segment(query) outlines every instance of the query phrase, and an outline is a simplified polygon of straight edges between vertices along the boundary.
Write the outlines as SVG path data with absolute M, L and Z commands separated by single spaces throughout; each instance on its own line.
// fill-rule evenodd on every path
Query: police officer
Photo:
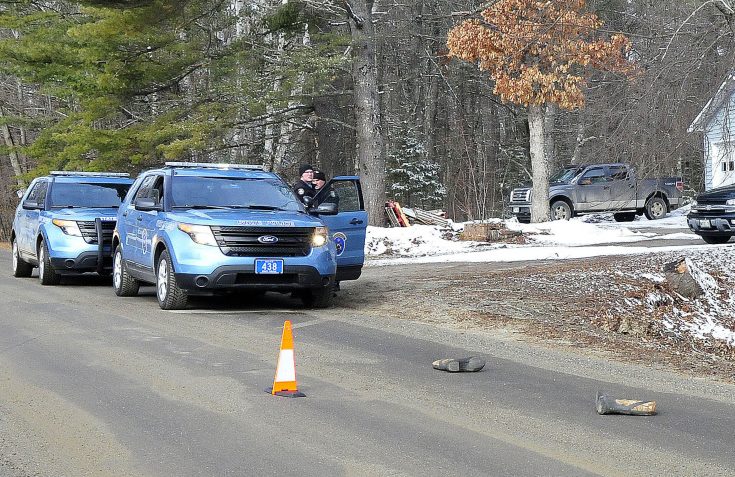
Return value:
M 313 184 L 313 175 L 314 171 L 312 166 L 309 164 L 302 164 L 299 169 L 300 178 L 294 186 L 293 191 L 302 202 L 304 202 L 304 197 L 309 197 L 313 198 L 316 193 Z
M 320 171 L 314 171 L 313 176 L 313 182 L 315 193 L 319 193 L 326 184 L 326 177 L 324 173 Z M 333 203 L 338 205 L 339 199 L 334 190 L 330 189 L 325 191 L 319 194 L 319 203 Z

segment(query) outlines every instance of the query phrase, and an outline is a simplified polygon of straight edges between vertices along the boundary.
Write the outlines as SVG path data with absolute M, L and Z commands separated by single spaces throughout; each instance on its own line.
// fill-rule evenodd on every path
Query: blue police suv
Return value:
M 161 168 L 144 172 L 138 178 L 118 211 L 117 224 L 113 239 L 113 286 L 117 296 L 132 296 L 137 294 L 140 283 L 155 283 L 158 302 L 162 309 L 184 309 L 189 295 L 205 295 L 246 289 L 263 291 L 297 292 L 307 306 L 326 307 L 331 305 L 335 281 L 358 279 L 363 263 L 367 216 L 364 206 L 359 179 L 353 176 L 334 178 L 324 189 L 332 200 L 320 204 L 319 196 L 307 206 L 301 203 L 287 184 L 275 173 L 267 172 L 256 166 L 170 162 Z
M 69 172 L 64 171 L 37 178 L 33 181 L 23 195 L 16 211 L 11 232 L 13 273 L 15 277 L 30 277 L 34 267 L 38 266 L 40 283 L 44 285 L 58 284 L 61 275 L 95 272 L 108 276 L 112 269 L 111 248 L 112 238 L 118 208 L 133 182 L 128 174 Z

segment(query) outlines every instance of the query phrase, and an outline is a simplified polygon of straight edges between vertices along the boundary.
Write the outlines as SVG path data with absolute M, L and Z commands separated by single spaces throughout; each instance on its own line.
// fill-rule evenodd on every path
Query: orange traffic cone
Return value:
M 273 387 L 267 390 L 273 395 L 288 397 L 305 397 L 305 394 L 298 391 L 295 373 L 295 366 L 294 343 L 292 331 L 292 325 L 290 320 L 285 320 L 284 325 L 280 350 Z

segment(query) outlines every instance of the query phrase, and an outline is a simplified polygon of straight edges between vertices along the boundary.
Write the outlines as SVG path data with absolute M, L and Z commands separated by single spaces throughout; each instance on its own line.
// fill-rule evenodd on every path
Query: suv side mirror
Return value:
M 308 208 L 313 205 L 313 198 L 306 195 L 301 198 L 304 205 Z
M 329 202 L 324 203 L 320 204 L 315 208 L 311 209 L 310 212 L 317 215 L 336 215 L 338 212 L 338 208 L 337 204 Z
M 23 203 L 23 209 L 30 210 L 36 210 L 40 208 L 39 204 L 35 201 L 27 200 Z
M 159 211 L 163 210 L 162 205 L 156 203 L 153 199 L 149 198 L 140 198 L 135 201 L 134 207 L 135 205 L 136 210 L 145 211 Z
M 22 190 L 18 190 L 17 189 L 16 194 L 19 199 L 23 199 L 22 198 L 25 193 L 25 190 L 23 189 Z

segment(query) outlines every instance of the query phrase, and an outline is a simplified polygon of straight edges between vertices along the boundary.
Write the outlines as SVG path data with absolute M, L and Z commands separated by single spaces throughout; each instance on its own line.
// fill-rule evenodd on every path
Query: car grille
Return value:
M 98 238 L 95 221 L 77 221 L 77 224 L 85 241 L 90 244 L 98 244 Z M 101 221 L 102 231 L 103 245 L 111 245 L 113 233 L 116 225 L 116 221 Z
M 229 256 L 266 257 L 282 257 L 305 256 L 311 252 L 311 241 L 314 229 L 310 227 L 303 228 L 251 227 L 225 226 L 227 227 L 212 226 L 211 229 L 222 252 Z M 258 239 L 265 236 L 277 237 L 277 241 L 270 243 L 261 243 Z
M 511 194 L 511 202 L 530 202 L 531 189 L 527 189 L 523 188 L 524 189 L 514 189 Z

